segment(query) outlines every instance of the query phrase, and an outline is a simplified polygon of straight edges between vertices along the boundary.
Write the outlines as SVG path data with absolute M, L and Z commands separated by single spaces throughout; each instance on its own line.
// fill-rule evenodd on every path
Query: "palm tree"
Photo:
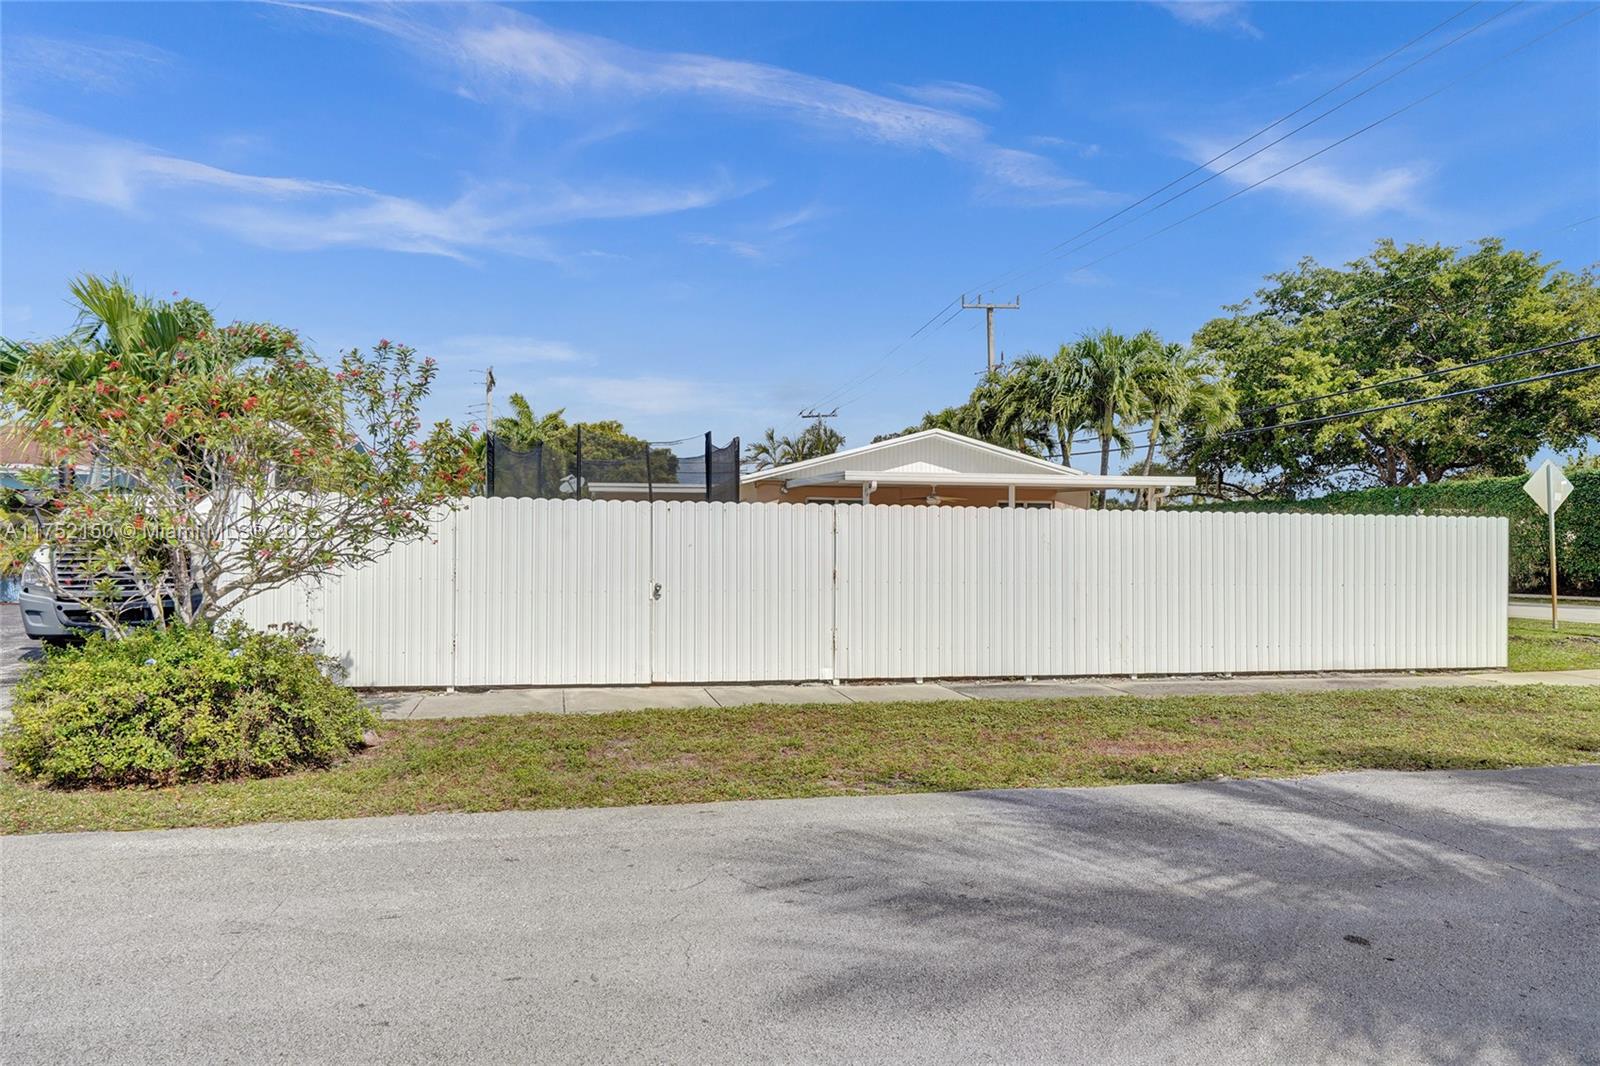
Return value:
M 1149 436 L 1144 464 L 1144 473 L 1149 473 L 1158 439 L 1167 440 L 1175 434 L 1177 420 L 1188 404 L 1198 378 L 1189 350 L 1181 344 L 1173 343 L 1151 350 L 1136 366 L 1134 374 L 1138 388 L 1144 402 L 1144 413 L 1149 423 Z
M 1002 400 L 999 406 L 999 423 L 1008 430 L 1008 436 L 1034 440 L 1047 446 L 1053 442 L 1060 451 L 1062 464 L 1068 464 L 1071 438 L 1084 425 L 1089 414 L 1087 383 L 1083 367 L 1068 347 L 1063 344 L 1053 358 L 1032 354 L 1021 357 L 1008 368 L 1002 387 Z
M 568 427 L 564 415 L 564 408 L 556 409 L 541 416 L 536 414 L 523 394 L 514 392 L 508 398 L 513 415 L 496 417 L 491 430 L 507 447 L 519 451 L 528 451 L 561 433 Z
M 832 454 L 842 447 L 844 440 L 842 435 L 818 419 L 797 437 L 778 436 L 774 428 L 769 427 L 760 439 L 752 442 L 747 446 L 743 460 L 757 471 Z
M 49 360 L 52 381 L 61 386 L 88 385 L 104 374 L 112 363 L 151 382 L 166 380 L 181 370 L 200 373 L 231 372 L 243 361 L 266 354 L 265 350 L 251 352 L 236 345 L 220 346 L 189 343 L 216 329 L 213 315 L 202 303 L 188 299 L 171 302 L 151 299 L 134 291 L 126 279 L 85 274 L 71 282 L 68 288 L 77 313 L 75 325 L 64 337 L 44 342 L 0 341 L 0 378 L 14 374 L 29 360 Z
M 1235 419 L 1236 402 L 1233 390 L 1217 361 L 1174 342 L 1154 348 L 1140 360 L 1134 374 L 1149 427 L 1149 434 L 1142 472 L 1147 476 L 1151 471 L 1158 442 L 1170 454 L 1190 435 L 1210 436 L 1232 424 Z
M 1084 336 L 1073 346 L 1072 352 L 1081 368 L 1089 425 L 1100 439 L 1100 475 L 1109 475 L 1110 452 L 1114 444 L 1125 456 L 1133 446 L 1127 428 L 1140 418 L 1145 403 L 1139 387 L 1138 368 L 1151 352 L 1159 349 L 1160 342 L 1153 332 L 1146 330 L 1129 338 L 1108 328 Z M 1103 510 L 1107 497 L 1106 489 L 1098 493 L 1098 504 Z
M 844 443 L 844 437 L 826 424 L 823 420 L 817 419 L 792 442 L 791 450 L 793 457 L 790 461 L 797 462 L 832 454 L 838 451 Z
M 792 452 L 792 442 L 785 438 L 779 438 L 774 428 L 768 427 L 761 439 L 752 442 L 746 447 L 744 462 L 752 465 L 754 469 L 760 470 L 782 465 L 788 461 L 786 456 Z

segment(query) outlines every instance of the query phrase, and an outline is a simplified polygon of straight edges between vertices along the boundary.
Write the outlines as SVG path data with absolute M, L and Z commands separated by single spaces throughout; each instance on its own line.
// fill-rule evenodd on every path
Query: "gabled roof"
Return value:
M 925 430 L 803 461 L 762 470 L 741 477 L 744 483 L 768 480 L 814 479 L 827 474 L 868 471 L 904 474 L 927 474 L 931 480 L 945 474 L 1046 477 L 1069 480 L 1083 476 L 1082 472 L 1056 463 L 938 428 Z

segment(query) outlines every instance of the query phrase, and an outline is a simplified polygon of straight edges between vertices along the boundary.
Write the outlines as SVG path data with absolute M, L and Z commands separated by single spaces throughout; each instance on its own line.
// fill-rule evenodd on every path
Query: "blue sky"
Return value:
M 1296 118 L 1301 122 L 1493 15 L 1498 18 L 1289 140 L 1076 255 L 1051 259 L 1046 251 L 1425 31 L 1465 4 L 1297 4 L 344 6 L 285 4 L 4 4 L 0 332 L 15 337 L 50 335 L 70 324 L 64 285 L 79 271 L 122 272 L 147 292 L 195 295 L 229 318 L 269 319 L 301 329 L 324 353 L 386 337 L 414 344 L 444 364 L 433 415 L 458 417 L 481 398 L 480 369 L 493 363 L 501 388 L 584 419 L 615 417 L 651 439 L 798 430 L 801 406 L 841 404 L 838 426 L 854 444 L 964 398 L 984 360 L 981 314 L 970 311 L 895 348 L 942 306 L 997 275 L 1032 269 L 994 294 L 1023 297 L 1023 310 L 998 314 L 1001 349 L 1049 351 L 1090 327 L 1153 328 L 1178 339 L 1302 256 L 1348 260 L 1382 236 L 1458 243 L 1494 233 L 1577 267 L 1600 259 L 1600 224 L 1570 225 L 1600 211 L 1600 17 L 1589 17 L 1478 73 L 1479 66 L 1585 10 L 1578 5 L 1479 5 L 1377 71 Z M 1135 245 L 1144 236 L 1458 77 L 1441 95 L 1205 215 Z

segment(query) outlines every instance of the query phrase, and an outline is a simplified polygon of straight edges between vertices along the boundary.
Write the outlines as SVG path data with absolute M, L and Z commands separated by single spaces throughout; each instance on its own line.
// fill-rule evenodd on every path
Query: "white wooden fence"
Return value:
M 1506 658 L 1507 526 L 1503 519 L 709 503 L 477 499 L 437 522 L 432 539 L 399 546 L 370 567 L 256 598 L 239 613 L 254 626 L 291 621 L 313 625 L 363 686 L 535 685 L 1503 667 Z

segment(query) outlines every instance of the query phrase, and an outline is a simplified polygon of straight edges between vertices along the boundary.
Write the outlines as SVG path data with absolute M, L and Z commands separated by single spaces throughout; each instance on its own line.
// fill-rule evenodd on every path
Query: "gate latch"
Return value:
M 652 599 L 658 601 L 661 599 L 662 589 L 662 585 L 656 582 L 653 586 Z

